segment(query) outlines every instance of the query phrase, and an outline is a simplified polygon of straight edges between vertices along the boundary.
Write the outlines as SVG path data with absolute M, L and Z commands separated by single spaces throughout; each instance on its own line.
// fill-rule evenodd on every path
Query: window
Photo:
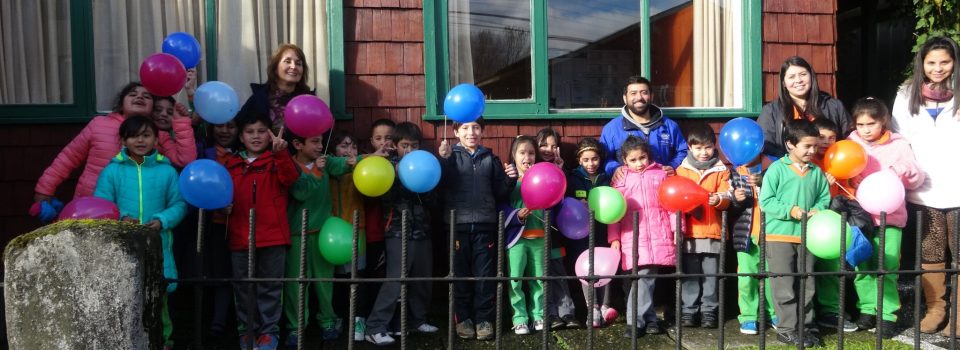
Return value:
M 485 117 L 493 119 L 540 118 L 605 118 L 622 107 L 622 82 L 630 75 L 639 74 L 652 79 L 655 103 L 666 108 L 673 117 L 757 115 L 760 108 L 760 0 L 601 0 L 593 1 L 571 0 L 451 0 L 425 2 L 425 32 L 438 39 L 425 42 L 427 53 L 426 66 L 427 82 L 427 119 L 441 118 L 443 93 L 456 84 L 473 82 L 488 96 Z
M 181 0 L 134 2 L 118 0 L 46 1 L 13 0 L 3 2 L 0 9 L 0 122 L 48 122 L 57 121 L 80 122 L 88 120 L 94 114 L 110 110 L 113 96 L 126 82 L 139 80 L 139 67 L 144 57 L 160 51 L 160 44 L 166 35 L 175 31 L 187 32 L 197 38 L 203 51 L 201 63 L 197 66 L 199 83 L 212 80 L 219 80 L 230 84 L 244 101 L 251 93 L 248 83 L 266 82 L 266 67 L 270 56 L 280 43 L 292 42 L 304 49 L 311 69 L 308 84 L 330 105 L 336 117 L 346 117 L 344 96 L 342 40 L 342 2 L 319 0 L 280 1 L 260 0 L 247 1 Z M 186 96 L 181 93 L 174 98 L 186 102 Z

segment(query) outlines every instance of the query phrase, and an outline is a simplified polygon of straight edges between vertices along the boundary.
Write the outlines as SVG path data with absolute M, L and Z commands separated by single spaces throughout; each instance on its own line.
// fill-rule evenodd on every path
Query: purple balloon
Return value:
M 119 220 L 120 215 L 119 210 L 116 204 L 105 199 L 98 197 L 89 196 L 87 197 L 80 197 L 73 200 L 67 204 L 61 212 L 59 218 L 60 220 L 73 219 L 104 219 Z
M 319 136 L 328 130 L 333 126 L 333 120 L 332 113 L 326 103 L 316 96 L 310 95 L 299 95 L 290 100 L 284 111 L 284 118 L 286 127 L 292 132 L 301 137 L 308 138 Z
M 589 226 L 591 222 L 589 215 L 589 211 L 586 205 L 579 200 L 571 197 L 567 197 L 562 200 L 560 209 L 557 218 L 557 224 L 560 231 L 565 237 L 576 240 L 586 238 L 589 234 Z

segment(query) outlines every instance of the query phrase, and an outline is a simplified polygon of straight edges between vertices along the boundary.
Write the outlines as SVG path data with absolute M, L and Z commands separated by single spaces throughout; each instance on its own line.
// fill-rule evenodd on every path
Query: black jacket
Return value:
M 505 175 L 503 166 L 499 158 L 488 149 L 480 146 L 472 156 L 464 147 L 458 144 L 452 148 L 452 154 L 446 159 L 440 159 L 442 169 L 441 184 L 444 192 L 445 210 L 443 214 L 444 222 L 448 224 L 450 219 L 449 210 L 456 210 L 455 224 L 491 224 L 495 228 L 498 222 L 497 201 L 507 201 L 511 192 L 516 184 L 516 178 L 510 178 Z
M 252 94 L 247 100 L 241 108 L 241 111 L 248 111 L 252 110 L 268 116 L 271 108 L 269 100 L 268 88 L 267 84 L 250 83 Z M 314 95 L 314 91 L 306 91 L 304 92 L 295 92 L 285 96 L 281 103 L 282 105 L 286 105 L 289 100 L 299 95 L 308 94 Z
M 384 237 L 395 238 L 401 237 L 402 229 L 402 214 L 404 210 L 408 210 L 407 219 L 409 239 L 420 240 L 431 238 L 431 217 L 429 208 L 433 206 L 435 196 L 433 191 L 418 194 L 407 189 L 400 181 L 396 180 L 389 191 L 381 197 L 385 226 Z M 392 156 L 391 163 L 396 165 L 398 160 Z
M 757 121 L 764 133 L 764 143 L 763 154 L 779 158 L 786 154 L 786 150 L 784 136 L 786 125 L 784 122 L 784 114 L 783 107 L 779 100 L 775 100 L 763 106 L 759 117 Z M 841 101 L 833 98 L 828 94 L 821 93 L 818 101 L 818 105 L 824 116 L 834 122 L 839 129 L 838 139 L 842 139 L 851 131 L 851 118 Z

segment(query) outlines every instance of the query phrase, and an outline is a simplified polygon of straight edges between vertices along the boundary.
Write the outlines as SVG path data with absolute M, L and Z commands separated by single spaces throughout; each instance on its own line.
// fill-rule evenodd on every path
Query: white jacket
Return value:
M 953 107 L 954 99 L 940 104 L 944 108 L 935 120 L 922 105 L 918 114 L 912 115 L 909 111 L 909 98 L 906 87 L 902 87 L 898 92 L 892 110 L 894 129 L 910 142 L 920 168 L 927 176 L 921 187 L 906 193 L 908 202 L 941 209 L 960 207 L 960 177 L 960 165 L 954 153 L 960 145 L 960 119 Z

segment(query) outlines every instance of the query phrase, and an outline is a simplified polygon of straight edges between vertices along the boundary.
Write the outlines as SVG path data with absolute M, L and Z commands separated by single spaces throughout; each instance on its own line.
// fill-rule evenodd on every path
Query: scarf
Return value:
M 926 83 L 922 85 L 921 93 L 923 97 L 927 100 L 935 102 L 940 103 L 946 102 L 953 98 L 954 94 L 952 90 L 943 88 L 938 84 Z
M 694 158 L 692 152 L 688 152 L 686 158 L 687 162 L 697 170 L 706 170 L 712 168 L 719 160 L 719 154 L 715 151 L 713 155 L 709 160 L 705 161 L 700 161 Z

